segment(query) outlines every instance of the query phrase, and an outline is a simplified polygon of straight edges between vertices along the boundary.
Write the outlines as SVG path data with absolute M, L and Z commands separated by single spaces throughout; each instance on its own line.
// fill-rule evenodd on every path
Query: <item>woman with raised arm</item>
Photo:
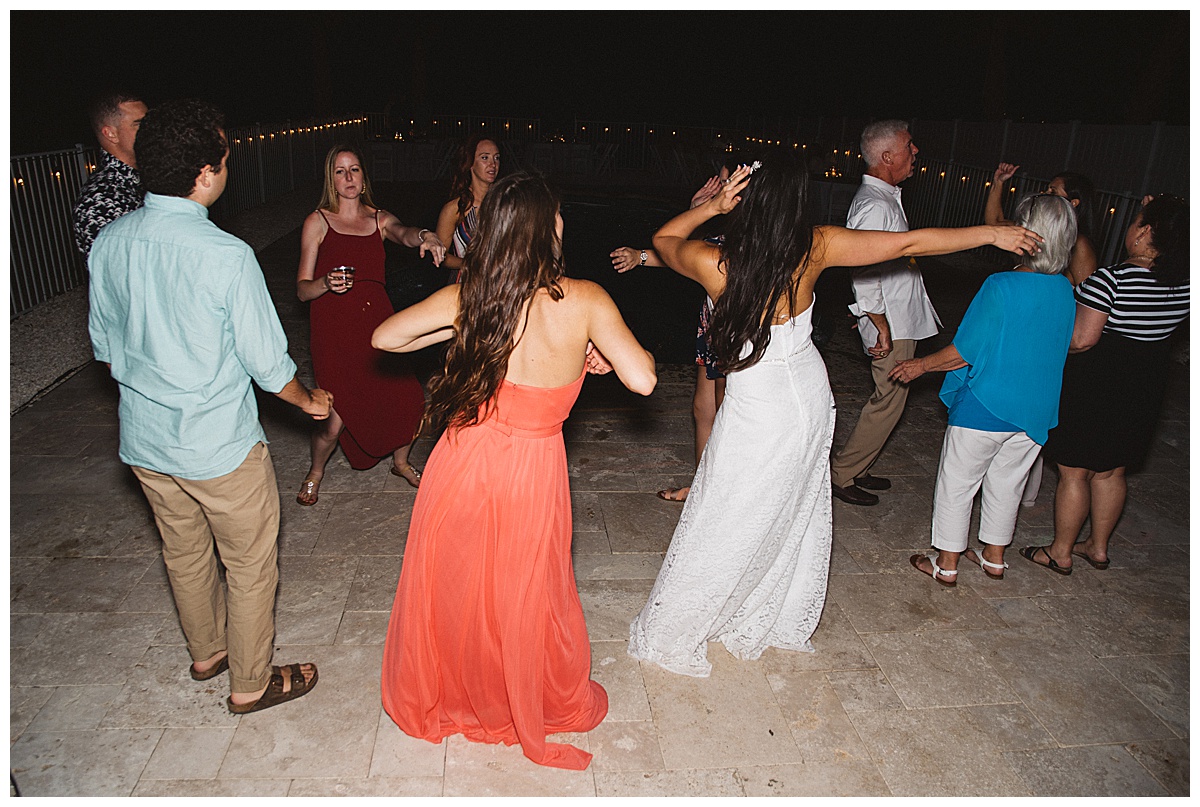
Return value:
M 829 456 L 836 412 L 824 364 L 810 339 L 813 286 L 826 267 L 868 265 L 903 257 L 944 254 L 991 243 L 1013 252 L 1035 249 L 1036 235 L 1015 225 L 885 232 L 812 225 L 806 198 L 808 176 L 791 150 L 774 150 L 753 166 L 739 168 L 715 198 L 670 220 L 652 238 L 656 251 L 670 267 L 702 284 L 715 303 L 710 336 L 719 367 L 727 376 L 726 392 L 678 524 L 649 600 L 631 625 L 629 654 L 680 674 L 708 676 L 707 641 L 721 641 L 737 658 L 756 659 L 766 647 L 812 651 L 809 640 L 818 623 L 825 596 L 832 531 Z M 723 246 L 688 240 L 688 235 L 707 219 L 730 212 Z
M 708 336 L 708 330 L 712 312 L 712 300 L 706 297 L 700 308 L 696 342 L 696 355 L 697 373 L 693 399 L 694 443 L 697 465 L 709 437 L 715 417 L 724 396 L 725 378 L 716 368 Z M 653 249 L 635 250 L 629 247 L 619 247 L 610 254 L 614 268 L 620 274 L 638 266 L 661 267 L 665 265 Z M 729 179 L 730 174 L 738 167 L 735 158 L 729 157 L 717 174 L 707 180 L 692 197 L 690 207 L 694 208 L 711 199 Z M 656 496 L 666 501 L 683 503 L 688 495 L 691 486 L 659 490 Z M 711 235 L 706 238 L 710 243 L 719 244 L 723 236 Z
M 1090 179 L 1084 175 L 1073 171 L 1063 171 L 1053 177 L 1046 188 L 1046 193 L 1067 199 L 1075 210 L 1077 226 L 1076 240 L 1071 249 L 1070 262 L 1064 274 L 1071 282 L 1073 286 L 1077 286 L 1097 269 L 1097 255 L 1092 239 L 1094 228 L 1094 186 Z M 995 171 L 985 204 L 984 222 L 988 224 L 1011 223 L 1003 215 L 1003 189 L 1006 182 L 1012 178 L 1021 166 L 1001 161 Z
M 406 352 L 449 340 L 444 373 L 430 383 L 429 424 L 447 427 L 430 456 L 412 515 L 401 575 L 384 648 L 382 696 L 385 709 L 405 733 L 434 742 L 457 732 L 476 742 L 520 742 L 524 754 L 538 764 L 580 770 L 587 767 L 592 755 L 572 746 L 546 742 L 548 733 L 591 731 L 607 713 L 607 694 L 591 677 L 590 645 L 571 563 L 572 517 L 562 426 L 580 390 L 585 373 L 614 370 L 628 389 L 647 396 L 657 383 L 653 356 L 640 346 L 600 285 L 564 276 L 558 200 L 542 178 L 518 172 L 498 181 L 482 203 L 476 239 L 466 256 L 463 283 L 442 288 L 422 302 L 392 316 L 375 331 L 375 347 Z
M 479 208 L 498 176 L 500 164 L 500 150 L 496 142 L 483 135 L 477 135 L 464 143 L 459 149 L 457 166 L 451 182 L 451 200 L 444 205 L 439 215 L 436 229 L 438 237 L 446 244 L 452 244 L 452 251 L 446 255 L 444 265 L 451 270 L 449 282 L 460 282 L 464 257 L 478 224 Z
M 296 499 L 300 506 L 316 505 L 327 462 L 339 442 L 352 468 L 360 471 L 374 467 L 383 457 L 392 456 L 390 472 L 417 487 L 421 474 L 409 463 L 408 454 L 424 409 L 424 394 L 413 372 L 379 366 L 384 356 L 370 345 L 372 332 L 394 312 L 385 288 L 385 239 L 418 250 L 440 265 L 446 249 L 432 231 L 402 224 L 393 214 L 375 207 L 360 153 L 354 147 L 335 145 L 326 157 L 324 190 L 318 209 L 305 219 L 301 236 L 301 253 L 296 290 L 301 301 L 310 301 L 311 353 L 317 385 L 334 393 L 337 407 L 311 435 L 311 465 Z
M 1151 444 L 1165 392 L 1171 335 L 1190 313 L 1190 233 L 1188 204 L 1175 196 L 1148 197 L 1125 235 L 1126 259 L 1114 266 L 1100 269 L 1076 288 L 1074 333 L 1064 371 L 1058 426 L 1051 431 L 1045 447 L 1046 456 L 1056 462 L 1059 474 L 1054 507 L 1054 540 L 1050 546 L 1022 548 L 1021 556 L 1066 576 L 1078 557 L 1098 570 L 1109 568 L 1108 544 L 1126 503 L 1126 468 L 1140 465 Z M 1084 522 L 1089 522 L 1088 537 L 1079 541 Z

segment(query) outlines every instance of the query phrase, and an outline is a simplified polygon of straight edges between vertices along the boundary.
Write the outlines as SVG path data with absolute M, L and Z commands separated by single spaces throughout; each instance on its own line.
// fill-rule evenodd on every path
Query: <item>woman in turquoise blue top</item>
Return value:
M 1012 541 L 1020 499 L 1028 472 L 1057 419 L 1063 367 L 1071 339 L 1075 311 L 1071 282 L 1063 275 L 1076 239 L 1076 219 L 1071 204 L 1061 197 L 1039 194 L 1024 198 L 1017 208 L 1015 221 L 1045 238 L 1040 253 L 1024 258 L 1013 270 L 990 275 L 970 304 L 951 345 L 929 356 L 899 362 L 889 377 L 907 383 L 929 371 L 947 371 L 940 396 L 950 409 L 934 495 L 932 546 L 939 551 L 936 558 L 917 553 L 910 558 L 910 565 L 947 587 L 957 584 L 959 556 L 964 555 L 995 580 L 1005 575 L 1004 551 Z M 972 501 L 982 487 L 980 537 L 982 551 L 967 550 Z

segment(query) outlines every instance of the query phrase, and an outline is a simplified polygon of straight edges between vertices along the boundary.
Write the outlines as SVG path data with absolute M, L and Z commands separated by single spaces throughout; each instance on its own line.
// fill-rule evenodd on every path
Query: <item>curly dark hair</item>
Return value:
M 135 154 L 143 186 L 151 193 L 185 198 L 192 193 L 196 180 L 204 166 L 211 165 L 218 173 L 227 148 L 227 141 L 223 133 L 225 119 L 222 112 L 207 102 L 193 99 L 167 101 L 149 111 L 142 122 L 135 141 Z
M 486 416 L 486 407 L 498 390 L 506 374 L 524 306 L 542 288 L 556 301 L 564 295 L 559 281 L 564 272 L 561 244 L 556 232 L 556 218 L 559 208 L 559 198 L 541 176 L 518 172 L 496 181 L 480 207 L 479 223 L 464 260 L 464 270 L 454 336 L 447 351 L 444 372 L 429 382 L 430 399 L 425 423 L 434 427 L 466 427 Z
M 1156 195 L 1141 211 L 1142 223 L 1151 227 L 1151 244 L 1158 253 L 1154 260 L 1152 271 L 1155 277 L 1167 285 L 1182 285 L 1189 277 L 1190 234 L 1188 205 L 1183 199 L 1169 194 Z
M 806 168 L 790 149 L 774 147 L 761 156 L 762 167 L 753 173 L 738 205 L 729 216 L 720 258 L 726 275 L 725 290 L 715 304 L 710 329 L 710 341 L 721 371 L 728 374 L 754 365 L 761 359 L 770 341 L 770 325 L 778 302 L 786 295 L 793 309 L 800 278 L 807 263 L 813 236 L 813 220 L 807 198 L 808 180 Z M 741 357 L 743 346 L 751 344 L 749 355 Z

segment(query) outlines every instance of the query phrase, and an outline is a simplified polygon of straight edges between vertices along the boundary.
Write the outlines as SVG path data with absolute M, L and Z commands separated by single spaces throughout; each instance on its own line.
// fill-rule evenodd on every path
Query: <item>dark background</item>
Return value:
M 102 84 L 128 87 L 151 103 L 187 95 L 206 98 L 226 110 L 230 126 L 347 113 L 387 111 L 404 117 L 453 114 L 530 116 L 570 122 L 572 117 L 711 125 L 816 115 L 981 120 L 993 119 L 1188 124 L 1189 114 L 1189 13 L 1184 11 L 850 12 L 230 12 L 10 12 L 12 153 L 21 154 L 92 143 L 84 112 L 89 95 Z

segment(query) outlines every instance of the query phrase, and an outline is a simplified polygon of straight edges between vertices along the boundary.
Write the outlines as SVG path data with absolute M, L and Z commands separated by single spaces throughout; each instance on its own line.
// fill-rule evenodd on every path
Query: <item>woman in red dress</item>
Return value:
M 371 336 L 376 327 L 394 312 L 384 286 L 384 238 L 430 255 L 439 266 L 446 249 L 432 231 L 404 225 L 394 215 L 373 206 L 361 155 L 353 148 L 339 145 L 330 150 L 325 163 L 325 187 L 319 208 L 306 218 L 302 231 L 301 257 L 297 277 L 297 294 L 302 301 L 310 301 L 311 352 L 317 384 L 335 394 L 336 408 L 311 436 L 311 467 L 296 498 L 299 505 L 315 505 L 327 462 L 339 442 L 352 467 L 361 471 L 375 466 L 384 456 L 392 455 L 391 472 L 417 487 L 421 475 L 408 461 L 409 450 L 424 410 L 424 394 L 412 371 L 397 371 L 380 363 L 388 357 L 371 346 Z
M 466 255 L 463 282 L 440 289 L 424 301 L 392 316 L 376 330 L 372 344 L 386 350 L 406 352 L 449 340 L 445 372 L 430 383 L 429 421 L 447 427 L 430 456 L 414 508 L 384 651 L 381 694 L 386 711 L 406 734 L 436 743 L 456 732 L 475 742 L 521 744 L 523 753 L 537 764 L 580 770 L 588 766 L 592 755 L 570 745 L 546 742 L 548 733 L 591 731 L 608 712 L 605 689 L 590 679 L 590 645 L 570 559 L 572 523 L 567 466 L 561 428 L 582 386 L 584 373 L 614 370 L 628 389 L 647 396 L 657 383 L 653 356 L 635 340 L 608 294 L 598 284 L 564 277 L 558 200 L 541 178 L 518 172 L 498 181 L 482 203 L 476 237 Z

